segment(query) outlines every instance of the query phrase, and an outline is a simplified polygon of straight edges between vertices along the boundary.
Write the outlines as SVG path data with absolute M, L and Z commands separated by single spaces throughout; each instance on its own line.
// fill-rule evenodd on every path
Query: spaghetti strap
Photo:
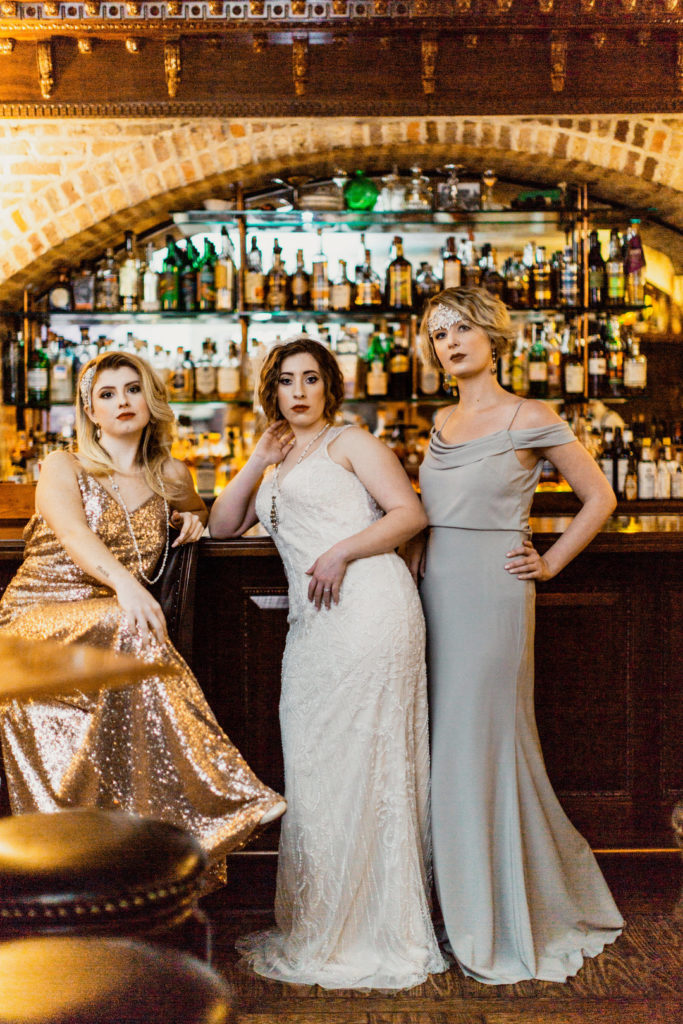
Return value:
M 522 399 L 516 407 L 512 418 L 506 429 L 509 431 L 510 430 L 519 410 L 526 400 Z
M 457 405 L 454 405 L 446 417 L 438 430 L 436 430 L 436 433 L 441 436 L 443 429 L 453 413 L 457 410 Z

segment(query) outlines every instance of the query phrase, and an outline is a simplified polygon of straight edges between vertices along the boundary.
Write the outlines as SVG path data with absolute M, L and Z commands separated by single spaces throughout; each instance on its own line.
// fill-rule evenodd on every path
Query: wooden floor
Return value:
M 259 979 L 241 970 L 233 947 L 236 936 L 270 925 L 272 919 L 260 909 L 236 908 L 235 893 L 228 888 L 202 901 L 212 920 L 214 935 L 214 968 L 227 977 L 234 989 L 238 1024 L 452 1024 L 683 1024 L 683 897 L 681 893 L 681 861 L 672 855 L 628 859 L 611 855 L 600 860 L 627 924 L 624 934 L 598 958 L 588 961 L 578 975 L 566 983 L 525 982 L 510 986 L 486 986 L 464 977 L 457 967 L 407 992 L 389 995 L 324 990 L 317 987 L 291 986 Z

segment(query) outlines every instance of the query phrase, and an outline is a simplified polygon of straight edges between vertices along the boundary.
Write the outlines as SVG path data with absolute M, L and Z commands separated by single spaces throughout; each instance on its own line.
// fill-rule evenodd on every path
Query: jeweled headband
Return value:
M 94 377 L 97 369 L 97 365 L 93 365 L 83 372 L 80 382 L 80 392 L 83 405 L 86 408 L 90 408 L 92 404 L 91 394 Z
M 428 329 L 431 336 L 435 331 L 440 329 L 447 330 L 453 325 L 464 321 L 465 319 L 459 311 L 442 304 L 437 304 L 431 311 L 428 321 Z

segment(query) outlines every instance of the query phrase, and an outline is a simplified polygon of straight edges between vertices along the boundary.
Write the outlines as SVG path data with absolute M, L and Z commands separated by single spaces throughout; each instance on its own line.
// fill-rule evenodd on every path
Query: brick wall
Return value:
M 239 179 L 247 183 L 276 174 L 299 171 L 327 173 L 336 167 L 378 169 L 397 161 L 403 168 L 420 161 L 430 166 L 456 159 L 475 172 L 494 165 L 500 178 L 551 184 L 587 182 L 593 196 L 631 206 L 656 206 L 663 221 L 683 229 L 683 117 L 658 115 L 621 117 L 359 118 L 245 119 L 0 119 L 0 302 L 13 304 L 26 284 L 43 280 L 62 262 L 72 263 L 98 254 L 110 240 L 119 241 L 123 229 L 133 225 L 140 230 L 164 218 L 169 209 L 188 207 Z M 673 232 L 653 227 L 647 242 L 669 253 L 678 274 L 683 274 L 683 240 Z

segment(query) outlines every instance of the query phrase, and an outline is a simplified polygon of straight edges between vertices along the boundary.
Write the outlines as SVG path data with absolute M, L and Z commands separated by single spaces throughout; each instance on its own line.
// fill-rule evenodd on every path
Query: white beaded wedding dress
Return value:
M 361 559 L 349 564 L 338 605 L 317 610 L 307 597 L 309 567 L 334 543 L 368 526 L 382 514 L 358 478 L 331 459 L 328 448 L 344 427 L 329 429 L 319 447 L 277 483 L 271 470 L 260 487 L 255 510 L 281 553 L 289 583 L 289 630 L 283 663 L 280 713 L 288 809 L 282 823 L 275 910 L 277 929 L 242 938 L 237 945 L 255 972 L 280 981 L 333 988 L 406 989 L 424 981 L 429 974 L 446 970 L 430 921 L 429 754 L 424 652 L 424 623 L 417 590 L 404 563 L 393 553 Z M 270 520 L 273 492 L 277 500 L 278 524 L 275 533 Z

